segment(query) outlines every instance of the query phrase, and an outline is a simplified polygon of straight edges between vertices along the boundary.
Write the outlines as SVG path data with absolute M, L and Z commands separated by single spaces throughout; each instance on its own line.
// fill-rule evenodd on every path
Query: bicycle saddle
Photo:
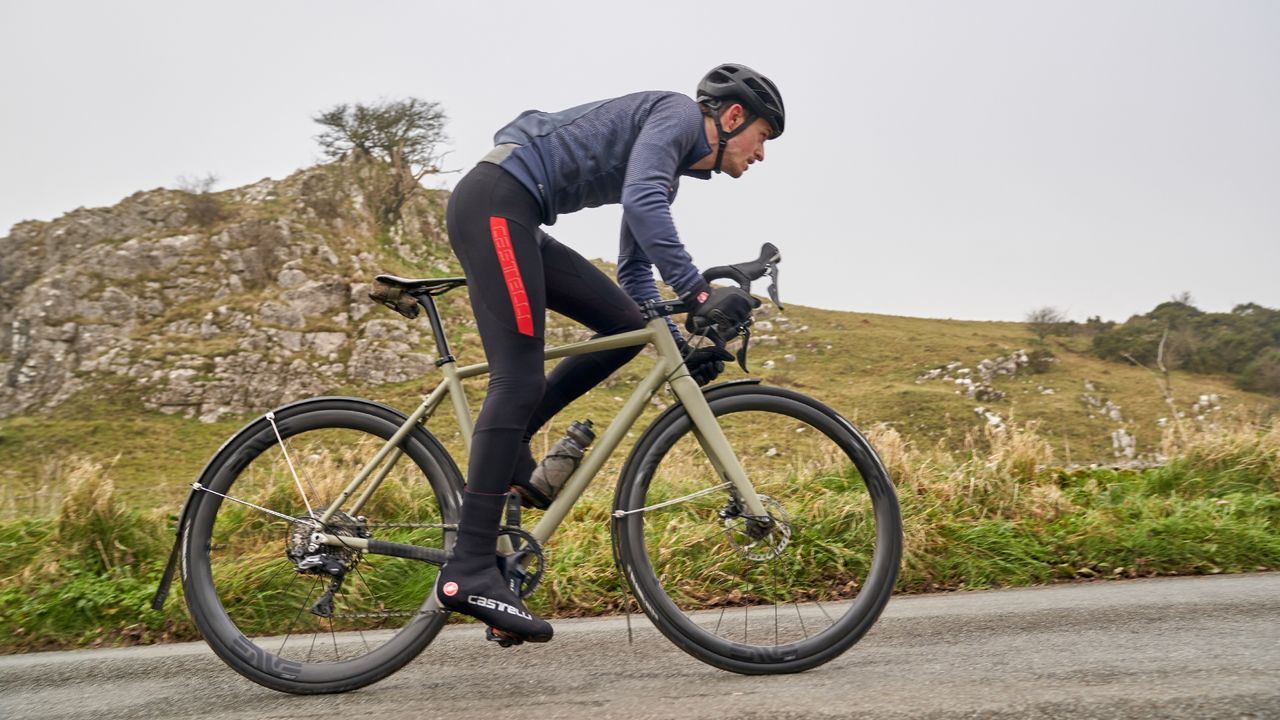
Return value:
M 467 285 L 465 277 L 453 277 L 416 279 L 404 278 L 387 274 L 376 275 L 376 280 L 382 283 L 398 287 L 410 294 L 418 294 L 441 295 L 452 289 Z

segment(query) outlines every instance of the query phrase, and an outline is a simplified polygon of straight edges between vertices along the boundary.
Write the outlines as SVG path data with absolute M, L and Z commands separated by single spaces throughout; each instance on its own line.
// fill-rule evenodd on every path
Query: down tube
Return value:
M 719 472 L 723 472 L 723 479 L 732 483 L 740 499 L 751 514 L 757 517 L 767 517 L 768 513 L 751 484 L 701 390 L 689 375 L 673 379 L 671 383 L 672 390 L 684 406 L 697 431 L 698 440 Z
M 671 371 L 667 363 L 660 359 L 642 381 L 609 426 L 601 439 L 579 467 L 572 474 L 555 500 L 531 532 L 539 543 L 545 543 L 565 517 L 607 460 L 619 446 L 626 433 L 635 423 L 647 405 L 650 399 L 662 384 Z

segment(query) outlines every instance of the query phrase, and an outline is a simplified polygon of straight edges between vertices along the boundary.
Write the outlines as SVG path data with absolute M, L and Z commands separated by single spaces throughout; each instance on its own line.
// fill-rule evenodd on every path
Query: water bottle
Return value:
M 556 442 L 532 474 L 530 482 L 537 490 L 553 500 L 567 480 L 578 466 L 585 451 L 595 438 L 591 420 L 581 421 L 575 421 L 570 425 L 565 436 Z

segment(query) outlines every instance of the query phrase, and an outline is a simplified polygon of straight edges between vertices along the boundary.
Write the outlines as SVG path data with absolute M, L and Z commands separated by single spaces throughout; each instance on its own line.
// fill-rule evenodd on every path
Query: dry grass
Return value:
M 902 508 L 905 546 L 898 590 L 913 591 L 1031 584 L 1063 579 L 1241 571 L 1280 567 L 1280 427 L 1241 421 L 1197 428 L 1167 441 L 1168 464 L 1150 470 L 1059 469 L 1053 448 L 1035 421 L 971 434 L 956 449 L 942 442 L 918 445 L 887 424 L 875 426 L 867 433 L 895 481 Z M 168 551 L 172 520 L 132 509 L 117 495 L 111 466 L 81 458 L 62 463 L 47 485 L 65 488 L 57 497 L 3 501 L 14 510 L 29 502 L 57 505 L 52 517 L 0 521 L 0 648 L 32 648 L 194 637 L 182 604 L 172 601 L 161 615 L 145 609 Z M 858 481 L 803 434 L 782 426 L 735 437 L 745 460 L 796 517 L 805 517 L 796 544 L 795 584 L 785 590 L 819 599 L 854 593 L 866 568 L 868 500 Z M 620 609 L 626 596 L 612 556 L 609 534 L 611 487 L 601 482 L 589 490 L 548 548 L 549 573 L 530 606 L 554 616 L 596 614 Z M 704 518 L 719 506 L 691 503 L 664 528 L 670 587 L 678 589 L 684 602 L 731 604 L 766 597 L 730 587 L 734 579 L 717 568 L 728 556 L 695 548 L 708 527 Z M 306 486 L 320 498 L 330 498 L 372 453 L 372 447 L 294 444 L 293 458 Z M 411 464 L 403 460 L 366 514 L 384 521 L 422 519 L 433 501 Z M 301 514 L 294 481 L 281 456 L 265 456 L 242 489 L 245 498 Z M 391 571 L 389 584 L 352 588 L 360 602 L 413 604 L 430 585 L 426 566 L 411 565 L 403 576 Z M 232 597 L 252 597 L 278 552 L 246 555 L 224 575 Z M 662 472 L 671 494 L 708 482 L 693 450 L 678 444 Z M 227 537 L 250 537 L 278 548 L 281 538 L 255 512 L 234 510 L 218 529 Z M 384 539 L 439 545 L 441 536 L 414 536 L 422 530 L 387 531 Z M 806 556 L 805 533 L 841 540 Z

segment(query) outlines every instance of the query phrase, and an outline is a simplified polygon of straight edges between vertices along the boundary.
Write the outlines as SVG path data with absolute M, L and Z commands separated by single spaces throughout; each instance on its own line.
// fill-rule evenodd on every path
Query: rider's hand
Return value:
M 684 298 L 688 313 L 686 320 L 686 328 L 691 332 L 697 334 L 705 334 L 708 329 L 715 328 L 721 331 L 721 335 L 730 334 L 734 328 L 749 319 L 753 309 L 760 306 L 761 302 L 739 287 L 715 287 L 705 286 L 690 293 Z
M 712 381 L 724 370 L 724 361 L 733 359 L 733 355 L 722 347 L 712 346 L 693 348 L 680 339 L 678 345 L 690 374 L 700 387 Z

